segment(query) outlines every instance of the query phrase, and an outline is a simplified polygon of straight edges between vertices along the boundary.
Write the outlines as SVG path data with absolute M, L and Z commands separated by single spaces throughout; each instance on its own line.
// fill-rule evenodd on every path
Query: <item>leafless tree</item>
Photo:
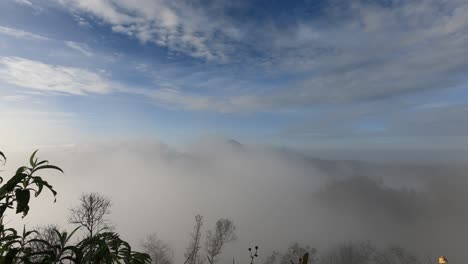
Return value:
M 420 260 L 414 255 L 407 250 L 403 248 L 397 246 L 393 246 L 391 247 L 390 247 L 386 250 L 382 252 L 378 252 L 376 255 L 375 262 L 378 264 L 419 264 L 424 263 Z
M 186 259 L 185 263 L 183 264 L 198 264 L 197 259 L 200 261 L 199 254 L 200 245 L 201 237 L 201 228 L 203 224 L 203 217 L 200 215 L 196 215 L 195 218 L 195 224 L 193 230 L 191 234 L 191 242 L 184 255 Z
M 207 237 L 205 242 L 206 244 L 206 248 L 207 258 L 210 263 L 211 264 L 217 263 L 217 258 L 222 252 L 223 247 L 226 243 L 237 239 L 235 232 L 235 226 L 231 220 L 227 219 L 221 219 L 216 222 L 215 230 L 213 231 L 209 230 L 207 233 Z
M 112 204 L 109 198 L 98 193 L 87 193 L 80 195 L 80 204 L 75 207 L 70 209 L 70 215 L 67 222 L 83 227 L 86 231 L 88 237 L 92 237 L 97 234 L 104 231 L 113 229 L 112 228 L 107 219 L 106 216 L 110 214 L 110 208 Z
M 173 251 L 170 246 L 161 240 L 157 238 L 157 234 L 149 234 L 146 238 L 141 244 L 145 252 L 150 255 L 153 264 L 173 264 Z
M 51 225 L 47 225 L 39 226 L 33 229 L 37 232 L 37 234 L 35 238 L 43 240 L 48 242 L 51 244 L 55 244 L 59 239 L 59 238 L 54 230 L 60 230 L 58 226 L 53 224 L 49 224 Z
M 401 264 L 420 263 L 421 263 L 419 259 L 414 255 L 405 249 L 400 247 L 390 247 L 389 250 L 397 258 Z
M 370 242 L 358 241 L 353 242 L 348 242 L 339 244 L 338 246 L 334 248 L 327 254 L 322 257 L 321 263 L 326 264 L 360 264 L 373 263 L 375 259 L 375 254 L 376 250 Z

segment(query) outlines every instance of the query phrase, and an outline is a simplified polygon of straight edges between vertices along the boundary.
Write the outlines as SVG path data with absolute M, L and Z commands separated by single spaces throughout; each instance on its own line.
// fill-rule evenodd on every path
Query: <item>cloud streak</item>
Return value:
M 8 27 L 0 26 L 0 34 L 1 34 L 12 37 L 24 39 L 29 40 L 38 40 L 43 41 L 50 40 L 50 39 L 44 36 L 25 31 L 18 29 Z
M 79 52 L 88 57 L 92 57 L 94 55 L 92 51 L 91 53 L 89 46 L 83 43 L 79 43 L 72 41 L 65 41 L 65 45 L 70 48 Z
M 111 83 L 101 76 L 93 72 L 81 68 L 53 65 L 48 64 L 41 62 L 18 57 L 0 57 L 0 81 L 12 85 L 19 87 L 34 89 L 45 92 L 53 92 L 57 93 L 79 95 L 90 94 L 105 94 L 112 91 L 112 87 Z

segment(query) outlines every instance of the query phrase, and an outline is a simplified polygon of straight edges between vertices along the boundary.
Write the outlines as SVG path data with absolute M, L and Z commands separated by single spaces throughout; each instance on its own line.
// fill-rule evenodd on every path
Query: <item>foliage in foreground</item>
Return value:
M 39 161 L 36 156 L 37 150 L 30 156 L 29 165 L 18 168 L 13 176 L 5 184 L 0 176 L 0 264 L 27 263 L 72 263 L 76 264 L 99 263 L 117 263 L 142 264 L 151 262 L 150 255 L 133 251 L 130 244 L 121 239 L 116 232 L 103 232 L 86 238 L 75 244 L 70 244 L 70 239 L 80 226 L 71 232 L 61 232 L 55 228 L 50 229 L 52 239 L 43 239 L 36 230 L 27 231 L 25 227 L 21 232 L 11 227 L 6 227 L 3 220 L 7 212 L 13 209 L 16 214 L 22 214 L 22 217 L 26 217 L 30 209 L 29 205 L 32 195 L 37 198 L 45 188 L 49 190 L 56 197 L 57 193 L 51 185 L 37 174 L 49 170 L 56 170 L 64 173 L 59 167 L 52 165 L 46 160 Z M 4 153 L 0 151 L 0 161 L 5 164 L 6 158 Z

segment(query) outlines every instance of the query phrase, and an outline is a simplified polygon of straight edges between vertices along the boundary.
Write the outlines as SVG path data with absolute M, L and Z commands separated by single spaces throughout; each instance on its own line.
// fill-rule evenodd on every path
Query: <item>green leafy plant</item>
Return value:
M 122 263 L 120 262 L 135 264 L 151 263 L 151 259 L 148 254 L 132 251 L 130 244 L 122 240 L 117 233 L 111 232 L 103 232 L 105 233 L 100 233 L 92 237 L 89 237 L 78 243 L 76 247 L 78 254 L 76 259 L 76 263 Z
M 23 258 L 32 254 L 31 250 L 28 246 L 28 237 L 35 233 L 32 231 L 27 231 L 24 229 L 21 237 L 16 230 L 12 228 L 6 228 L 3 223 L 4 217 L 7 209 L 16 209 L 15 212 L 17 214 L 21 213 L 25 217 L 29 211 L 29 204 L 32 192 L 35 197 L 39 196 L 45 187 L 51 191 L 55 197 L 57 193 L 49 183 L 35 173 L 44 170 L 57 170 L 63 173 L 62 169 L 56 166 L 52 165 L 46 160 L 39 161 L 36 156 L 37 150 L 31 156 L 29 162 L 29 166 L 23 166 L 17 169 L 13 177 L 0 187 L 0 263 L 15 263 L 15 260 Z M 6 157 L 4 153 L 0 151 L 0 156 L 6 163 Z M 0 176 L 0 182 L 3 183 L 3 178 Z
M 37 198 L 45 188 L 52 192 L 54 198 L 58 195 L 53 187 L 38 174 L 46 170 L 56 170 L 63 173 L 62 169 L 54 165 L 50 165 L 47 160 L 40 160 L 36 157 L 37 149 L 30 157 L 28 166 L 23 166 L 17 169 L 13 177 L 0 187 L 0 264 L 10 264 L 23 263 L 27 264 L 64 263 L 84 264 L 93 263 L 110 263 L 143 264 L 152 262 L 148 254 L 133 251 L 129 243 L 122 240 L 117 233 L 111 232 L 100 233 L 94 236 L 86 238 L 75 245 L 70 245 L 70 239 L 80 227 L 75 228 L 71 233 L 61 232 L 54 227 L 51 231 L 54 238 L 50 241 L 41 238 L 37 230 L 27 231 L 25 227 L 20 235 L 14 228 L 6 228 L 3 222 L 5 214 L 9 209 L 15 209 L 15 214 L 22 214 L 23 219 L 27 215 L 30 209 L 29 205 L 32 195 Z M 0 151 L 0 158 L 5 164 L 6 158 L 4 153 Z M 0 177 L 0 185 L 4 178 Z
M 32 192 L 35 197 L 39 196 L 45 187 L 51 191 L 55 199 L 57 193 L 49 183 L 38 176 L 35 173 L 45 169 L 57 170 L 63 173 L 63 170 L 56 166 L 52 165 L 46 160 L 39 161 L 36 156 L 37 150 L 30 156 L 30 167 L 26 166 L 23 166 L 17 169 L 15 175 L 2 186 L 0 188 L 0 219 L 3 219 L 5 211 L 9 208 L 14 208 L 16 204 L 16 213 L 22 213 L 24 217 L 29 213 L 29 204 Z M 3 182 L 3 178 L 0 177 L 0 182 Z M 5 156 L 2 152 L 2 157 L 6 157 Z
M 64 263 L 64 261 L 69 261 L 66 263 L 73 263 L 77 254 L 77 248 L 73 245 L 69 245 L 69 242 L 74 233 L 79 229 L 75 228 L 69 235 L 68 232 L 61 232 L 56 229 L 52 229 L 51 232 L 55 237 L 54 242 L 56 243 L 51 243 L 43 239 L 38 239 L 36 238 L 29 241 L 31 243 L 35 243 L 36 247 L 36 251 L 33 251 L 33 255 L 37 261 L 45 263 Z M 37 250 L 37 244 L 41 250 Z

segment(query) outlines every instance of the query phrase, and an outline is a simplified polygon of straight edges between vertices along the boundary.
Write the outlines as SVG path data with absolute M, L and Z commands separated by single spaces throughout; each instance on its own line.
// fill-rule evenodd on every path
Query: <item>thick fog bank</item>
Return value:
M 379 245 L 397 244 L 426 256 L 447 255 L 455 262 L 468 258 L 468 254 L 464 248 L 468 239 L 468 207 L 468 184 L 467 171 L 462 167 L 376 164 L 368 162 L 342 161 L 317 159 L 294 151 L 248 146 L 235 141 L 203 140 L 182 148 L 176 148 L 156 142 L 135 142 L 68 146 L 40 150 L 39 155 L 64 168 L 65 175 L 54 174 L 46 178 L 59 191 L 56 205 L 48 195 L 32 203 L 30 214 L 23 220 L 15 219 L 15 223 L 33 225 L 55 223 L 67 228 L 66 215 L 81 193 L 95 191 L 110 197 L 113 202 L 111 218 L 117 229 L 125 238 L 137 245 L 142 238 L 153 231 L 175 248 L 175 261 L 181 264 L 196 213 L 204 216 L 204 231 L 212 229 L 216 220 L 223 217 L 231 218 L 237 227 L 238 240 L 227 245 L 222 258 L 229 260 L 248 261 L 247 247 L 254 245 L 261 246 L 260 257 L 267 257 L 273 250 L 284 251 L 293 241 L 307 244 L 321 251 L 338 242 L 349 240 L 370 240 Z M 8 175 L 16 165 L 27 161 L 27 154 L 13 153 L 3 175 Z M 47 214 L 41 213 L 40 207 L 46 208 Z

